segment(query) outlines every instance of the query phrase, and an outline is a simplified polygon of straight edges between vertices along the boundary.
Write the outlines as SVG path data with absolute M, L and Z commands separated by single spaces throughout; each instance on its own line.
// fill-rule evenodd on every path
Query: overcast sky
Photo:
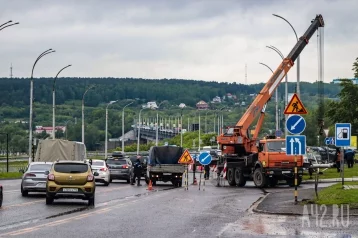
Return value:
M 33 63 L 39 54 L 49 48 L 55 49 L 56 53 L 46 56 L 37 63 L 34 77 L 54 77 L 59 69 L 69 64 L 74 65 L 62 72 L 60 76 L 93 77 L 179 78 L 212 81 L 245 83 L 245 64 L 247 64 L 247 83 L 267 82 L 271 72 L 258 62 L 264 62 L 275 70 L 281 61 L 278 54 L 264 46 L 274 45 L 287 55 L 294 45 L 296 41 L 293 31 L 287 23 L 271 14 L 275 13 L 282 16 L 291 22 L 300 37 L 306 31 L 316 14 L 322 14 L 326 25 L 324 29 L 325 47 L 325 83 L 335 78 L 353 77 L 352 65 L 358 54 L 358 25 L 358 0 L 287 0 L 214 0 L 166 0 L 122 0 L 75 0 L 48 1 L 36 0 L 1 0 L 0 24 L 10 20 L 19 21 L 20 25 L 7 28 L 0 32 L 0 77 L 8 77 L 10 73 L 10 64 L 13 63 L 13 73 L 15 77 L 29 77 Z M 301 81 L 317 81 L 318 73 L 317 40 L 316 33 L 301 55 Z M 296 66 L 289 73 L 289 81 L 296 81 Z

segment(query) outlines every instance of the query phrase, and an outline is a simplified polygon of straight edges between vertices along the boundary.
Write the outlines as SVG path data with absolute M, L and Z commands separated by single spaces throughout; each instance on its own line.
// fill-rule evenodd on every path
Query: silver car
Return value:
M 47 176 L 45 173 L 46 171 L 50 171 L 51 167 L 53 163 L 51 162 L 33 162 L 27 167 L 26 171 L 21 171 L 24 173 L 22 177 L 21 190 L 22 196 L 27 196 L 29 191 L 30 192 L 46 192 L 46 184 Z

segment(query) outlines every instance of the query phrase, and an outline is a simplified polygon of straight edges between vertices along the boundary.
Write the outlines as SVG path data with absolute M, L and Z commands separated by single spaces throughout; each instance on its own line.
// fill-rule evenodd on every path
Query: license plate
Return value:
M 63 188 L 63 192 L 78 192 L 78 188 Z
M 36 187 L 44 187 L 42 188 L 46 187 L 46 183 L 40 183 L 36 185 L 38 186 Z
M 282 174 L 290 174 L 292 172 L 290 171 L 282 171 Z
M 163 173 L 163 175 L 172 175 L 172 173 Z
M 109 171 L 114 174 L 118 174 L 122 172 L 120 171 Z

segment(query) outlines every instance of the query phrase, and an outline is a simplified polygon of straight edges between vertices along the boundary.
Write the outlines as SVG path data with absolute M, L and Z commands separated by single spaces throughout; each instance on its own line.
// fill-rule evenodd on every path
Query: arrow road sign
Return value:
M 204 152 L 200 154 L 199 157 L 199 163 L 203 165 L 207 165 L 211 163 L 212 159 L 212 155 L 211 157 L 210 153 L 206 152 Z
M 286 138 L 286 154 L 289 155 L 305 155 L 306 153 L 306 136 L 302 135 L 288 135 Z
M 328 145 L 335 145 L 335 138 L 333 137 L 326 137 L 325 140 L 325 144 Z
M 303 132 L 306 126 L 306 124 L 305 120 L 302 116 L 298 115 L 292 115 L 287 119 L 286 123 L 286 127 L 288 131 L 292 134 L 299 134 Z

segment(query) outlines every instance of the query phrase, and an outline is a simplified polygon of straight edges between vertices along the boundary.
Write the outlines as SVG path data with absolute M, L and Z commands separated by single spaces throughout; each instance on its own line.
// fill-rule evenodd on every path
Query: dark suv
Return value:
M 110 181 L 111 183 L 113 179 L 124 180 L 126 180 L 128 184 L 129 183 L 132 176 L 132 171 L 133 171 L 132 167 L 133 167 L 132 163 L 129 159 L 123 158 L 118 158 L 114 157 L 112 158 L 108 158 L 106 161 L 108 167 L 110 172 Z

